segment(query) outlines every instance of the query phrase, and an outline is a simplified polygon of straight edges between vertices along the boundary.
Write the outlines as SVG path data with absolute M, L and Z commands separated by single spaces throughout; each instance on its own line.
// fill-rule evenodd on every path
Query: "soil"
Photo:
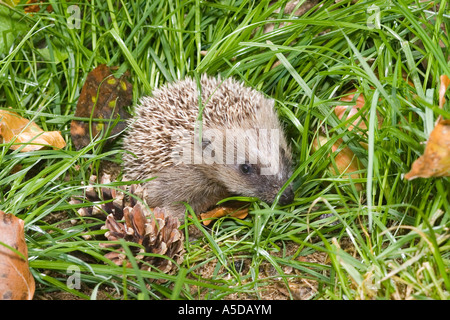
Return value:
M 289 266 L 282 266 L 285 281 L 280 275 L 273 265 L 269 261 L 264 261 L 259 265 L 258 281 L 260 284 L 255 291 L 247 292 L 232 293 L 223 299 L 228 300 L 306 300 L 310 299 L 316 294 L 318 285 L 316 281 L 302 277 L 298 271 Z M 318 264 L 329 264 L 326 253 L 322 252 L 316 252 L 308 255 L 296 257 L 296 260 Z M 202 278 L 209 279 L 212 277 L 219 260 L 215 259 L 195 270 Z M 247 275 L 250 269 L 251 259 L 248 258 L 239 260 L 239 267 L 241 275 Z M 285 256 L 293 256 L 297 251 L 299 245 L 293 242 L 289 242 L 286 246 Z M 281 257 L 281 252 L 272 254 L 273 257 Z M 198 298 L 201 299 L 207 294 L 207 290 L 204 290 L 203 294 Z M 196 287 L 192 287 L 193 294 L 197 293 Z M 250 276 L 248 282 L 253 281 Z M 224 271 L 222 266 L 219 272 Z
M 282 266 L 285 280 L 281 277 L 276 269 L 267 261 L 262 261 L 259 267 L 258 282 L 257 289 L 252 289 L 245 292 L 233 293 L 224 297 L 223 300 L 307 300 L 313 298 L 318 289 L 318 283 L 314 281 L 301 276 L 299 272 L 291 267 L 287 266 Z M 46 292 L 47 288 L 40 283 L 36 283 L 36 293 L 33 300 L 82 300 L 82 298 L 68 292 L 60 291 L 54 291 Z M 216 258 L 194 270 L 197 278 L 206 279 L 213 279 L 218 262 Z M 319 264 L 329 264 L 326 253 L 320 252 L 316 252 L 305 256 L 298 256 L 295 260 Z M 238 257 L 235 262 L 235 266 L 239 271 L 242 276 L 248 275 L 250 270 L 251 258 L 242 259 Z M 109 288 L 105 287 L 99 289 L 96 296 L 97 300 L 121 299 Z M 207 299 L 208 289 L 203 287 L 191 286 L 191 294 L 199 300 Z M 291 256 L 296 253 L 299 245 L 293 242 L 286 244 L 285 256 Z M 92 292 L 92 288 L 84 285 L 79 291 L 89 297 Z M 44 272 L 56 278 L 61 276 L 50 271 Z M 227 274 L 222 265 L 218 274 Z M 271 256 L 277 257 L 281 257 L 281 253 L 275 253 Z M 245 277 L 248 279 L 242 285 L 252 281 L 251 277 Z M 191 274 L 187 277 L 194 278 Z

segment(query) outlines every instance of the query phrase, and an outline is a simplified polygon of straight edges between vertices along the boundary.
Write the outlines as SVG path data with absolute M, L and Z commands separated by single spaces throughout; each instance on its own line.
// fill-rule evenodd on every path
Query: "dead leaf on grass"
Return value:
M 212 222 L 212 218 L 217 218 L 215 219 L 225 216 L 234 217 L 240 219 L 244 219 L 248 214 L 248 208 L 245 208 L 240 210 L 236 210 L 236 208 L 223 207 L 219 207 L 211 210 L 207 212 L 203 213 L 200 214 L 202 220 L 204 220 L 203 223 L 206 227 L 208 225 Z
M 411 170 L 405 175 L 405 179 L 410 180 L 420 177 L 424 178 L 437 177 L 450 176 L 450 120 L 441 120 L 435 127 L 431 133 L 423 155 L 418 158 L 412 165 Z
M 0 275 L 1 279 L 0 284 L 0 300 L 31 300 L 34 294 L 35 288 L 34 278 L 30 272 L 28 264 L 28 254 L 24 234 L 24 221 L 10 214 L 7 214 L 0 210 Z M 22 256 L 12 249 L 13 248 L 22 254 Z
M 411 180 L 420 177 L 424 178 L 450 176 L 450 120 L 443 120 L 440 115 L 436 124 L 430 135 L 423 155 L 418 158 L 412 165 L 411 170 L 404 176 L 406 180 Z M 442 108 L 445 102 L 445 92 L 450 84 L 450 80 L 446 75 L 440 76 L 441 82 L 439 93 L 439 107 Z
M 342 174 L 345 177 L 349 175 L 353 179 L 357 179 L 361 178 L 360 173 L 353 173 L 362 169 L 363 167 L 359 160 L 350 148 L 347 146 L 342 149 L 339 153 L 335 154 L 334 159 L 336 164 L 337 172 L 332 164 L 330 164 L 329 168 L 334 175 Z M 329 140 L 325 136 L 318 136 L 318 138 L 313 140 L 313 151 L 315 152 Z M 343 142 L 343 138 L 339 139 L 332 145 L 331 152 L 335 153 Z M 356 182 L 355 186 L 358 191 L 362 190 L 362 184 Z
M 365 97 L 361 92 L 356 98 L 355 105 L 339 105 L 335 107 L 334 111 L 336 115 L 340 120 L 344 121 L 348 118 L 352 117 L 360 111 L 364 107 L 365 103 Z M 352 122 L 352 125 L 349 125 L 348 130 L 350 131 L 354 129 L 354 126 L 358 126 L 361 130 L 367 130 L 367 126 L 365 122 L 361 120 L 361 115 Z M 358 94 L 356 88 L 347 92 L 344 96 L 339 99 L 339 101 L 346 102 L 352 102 L 354 99 L 356 94 Z M 384 118 L 377 113 L 377 117 L 378 127 L 380 129 Z M 366 117 L 366 113 L 363 113 L 362 116 Z M 346 116 L 343 120 L 343 118 L 346 114 Z
M 36 13 L 40 11 L 41 7 L 46 7 L 47 12 L 51 13 L 53 10 L 52 5 L 46 5 L 50 2 L 46 1 L 39 0 L 28 0 L 26 4 L 28 4 L 27 5 L 24 10 L 27 13 Z
M 132 104 L 132 85 L 126 80 L 129 76 L 128 72 L 124 73 L 121 77 L 117 78 L 110 72 L 115 69 L 102 64 L 97 67 L 89 73 L 83 86 L 77 105 L 75 115 L 76 117 L 111 120 L 111 124 L 119 116 L 121 121 L 111 130 L 111 135 L 115 135 L 125 129 L 126 125 L 125 120 L 131 116 L 124 108 Z M 77 150 L 87 146 L 91 141 L 91 132 L 93 137 L 97 136 L 100 132 L 107 130 L 109 126 L 108 122 L 102 121 L 88 121 L 73 120 L 71 123 L 71 133 L 72 139 Z M 91 130 L 88 128 L 91 123 Z
M 59 131 L 44 132 L 38 125 L 22 117 L 16 113 L 8 110 L 0 110 L 0 133 L 3 140 L 2 143 L 8 143 L 12 141 L 15 143 L 9 148 L 16 150 L 26 144 L 20 151 L 25 152 L 39 150 L 47 146 L 55 148 L 63 148 L 66 144 Z
M 450 79 L 445 75 L 441 75 L 440 78 L 439 100 L 439 108 L 443 109 L 444 104 L 446 100 L 445 99 L 445 94 L 450 84 Z M 442 116 L 440 115 L 437 120 L 436 123 L 440 122 L 442 120 Z

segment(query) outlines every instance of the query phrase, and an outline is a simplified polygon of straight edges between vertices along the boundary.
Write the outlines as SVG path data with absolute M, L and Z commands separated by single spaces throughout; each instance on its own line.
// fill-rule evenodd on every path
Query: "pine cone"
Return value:
M 139 185 L 132 185 L 128 188 L 131 196 L 127 196 L 122 192 L 112 188 L 102 187 L 97 190 L 92 186 L 87 186 L 84 199 L 96 203 L 93 207 L 85 207 L 78 210 L 79 215 L 83 217 L 96 217 L 107 220 L 101 229 L 108 229 L 104 236 L 111 241 L 122 239 L 142 245 L 144 249 L 134 246 L 129 247 L 138 262 L 141 269 L 146 270 L 156 268 L 165 273 L 174 273 L 177 269 L 176 264 L 180 264 L 183 260 L 184 248 L 184 234 L 179 230 L 180 224 L 179 219 L 167 213 L 164 209 L 156 208 L 150 211 L 145 204 L 134 197 L 144 199 L 144 189 Z M 132 266 L 127 260 L 124 249 L 117 244 L 103 243 L 100 245 L 105 248 L 117 248 L 104 256 L 121 266 L 125 261 L 127 268 Z M 100 184 L 107 184 L 111 182 L 110 175 L 104 174 L 100 179 Z M 86 202 L 79 199 L 72 198 L 71 203 L 79 203 Z M 97 176 L 91 176 L 89 181 L 92 185 L 96 180 Z M 162 255 L 167 257 L 156 257 L 145 253 Z M 174 263 L 169 259 L 173 259 Z
M 104 202 L 106 203 L 97 204 L 91 207 L 84 207 L 77 210 L 78 214 L 83 217 L 103 216 L 103 220 L 108 214 L 113 214 L 116 219 L 122 219 L 123 215 L 123 209 L 125 205 L 124 198 L 124 193 L 112 188 L 101 187 L 98 193 L 95 188 L 90 184 L 85 190 L 85 199 L 93 203 L 100 202 Z M 103 174 L 100 180 L 100 184 L 107 184 L 111 182 L 111 178 L 109 174 Z M 72 198 L 69 204 L 78 204 L 85 202 L 78 198 Z M 97 178 L 96 176 L 92 175 L 89 180 L 89 184 L 94 183 Z
M 170 259 L 157 256 L 143 254 L 148 253 L 163 255 L 174 260 L 176 264 L 180 264 L 183 260 L 184 247 L 183 244 L 184 237 L 182 232 L 178 230 L 180 223 L 176 217 L 166 214 L 165 210 L 158 208 L 153 209 L 153 213 L 140 203 L 136 203 L 133 207 L 124 207 L 124 223 L 116 221 L 112 214 L 108 215 L 104 228 L 109 230 L 104 234 L 108 240 L 113 241 L 121 239 L 131 242 L 136 242 L 145 248 L 140 250 L 136 247 L 129 247 L 135 255 L 142 270 L 149 270 L 156 268 L 165 273 L 173 273 L 177 268 Z M 110 252 L 104 256 L 108 258 L 118 265 L 122 265 L 126 258 L 121 247 L 117 252 Z M 104 244 L 105 247 L 110 247 L 110 244 Z

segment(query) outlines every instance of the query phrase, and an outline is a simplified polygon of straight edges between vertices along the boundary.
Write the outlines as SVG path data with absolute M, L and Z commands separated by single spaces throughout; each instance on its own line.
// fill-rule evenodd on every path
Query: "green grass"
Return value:
M 288 281 L 305 279 L 318 285 L 310 299 L 450 299 L 450 178 L 404 180 L 403 176 L 424 150 L 424 144 L 438 114 L 450 119 L 449 104 L 438 110 L 439 75 L 450 76 L 449 45 L 450 18 L 448 1 L 440 1 L 440 8 L 433 7 L 433 2 L 403 1 L 323 1 L 301 17 L 276 13 L 287 1 L 280 1 L 269 8 L 268 1 L 187 1 L 165 0 L 141 1 L 91 1 L 78 3 L 82 16 L 80 29 L 69 29 L 67 7 L 77 3 L 49 1 L 53 8 L 52 14 L 44 10 L 31 16 L 23 14 L 23 0 L 13 10 L 0 3 L 0 108 L 11 107 L 23 116 L 36 122 L 45 130 L 60 130 L 68 144 L 63 150 L 48 150 L 23 153 L 9 150 L 3 143 L 0 155 L 0 209 L 25 220 L 30 266 L 38 286 L 37 297 L 62 291 L 84 299 L 108 298 L 115 299 L 222 299 L 231 294 L 260 297 L 269 279 L 260 278 L 262 266 L 269 265 L 282 277 L 281 284 L 291 297 Z M 292 205 L 280 208 L 254 202 L 250 216 L 244 220 L 220 219 L 204 238 L 186 244 L 187 253 L 178 273 L 172 275 L 115 266 L 102 256 L 107 252 L 99 246 L 101 238 L 86 239 L 82 236 L 103 234 L 93 226 L 103 223 L 78 218 L 76 205 L 69 204 L 70 196 L 82 195 L 90 175 L 98 172 L 100 164 L 105 160 L 120 163 L 122 151 L 118 142 L 108 148 L 101 137 L 79 152 L 73 147 L 70 136 L 70 125 L 80 91 L 88 72 L 101 63 L 119 67 L 118 73 L 131 71 L 134 102 L 154 88 L 173 80 L 205 73 L 234 77 L 274 98 L 295 156 L 294 182 L 296 197 Z M 312 142 L 322 130 L 334 141 L 341 137 L 364 165 L 359 181 L 335 175 L 328 169 L 332 159 L 327 156 L 331 143 L 311 155 Z M 352 120 L 341 122 L 332 112 L 340 96 L 353 87 L 366 97 L 365 111 L 368 135 L 346 130 Z M 328 263 L 310 262 L 299 259 L 315 252 L 328 253 Z M 69 289 L 68 281 L 74 269 L 81 272 L 81 289 Z M 374 11 L 367 10 L 373 4 L 380 9 L 380 28 L 371 28 Z M 211 276 L 202 278 L 201 268 L 217 260 Z M 244 259 L 250 263 L 244 275 L 235 265 Z M 384 118 L 381 128 L 376 128 L 375 111 Z M 263 33 L 267 23 L 277 23 L 273 32 Z M 294 254 L 285 249 L 290 242 L 299 246 Z M 354 183 L 363 183 L 363 191 L 357 191 Z M 151 279 L 166 279 L 166 283 L 158 284 Z M 296 272 L 285 273 L 287 266 Z M 367 151 L 359 142 L 368 143 Z

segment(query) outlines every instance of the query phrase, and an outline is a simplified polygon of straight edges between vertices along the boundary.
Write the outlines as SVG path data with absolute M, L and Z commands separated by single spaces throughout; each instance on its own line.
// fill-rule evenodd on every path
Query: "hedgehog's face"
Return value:
M 284 163 L 280 165 L 279 171 L 275 174 L 262 174 L 263 169 L 260 164 L 250 164 L 246 163 L 235 166 L 231 166 L 227 171 L 234 171 L 228 173 L 238 176 L 240 180 L 237 184 L 227 185 L 229 191 L 234 194 L 245 196 L 257 197 L 265 202 L 272 203 L 288 179 L 291 173 L 291 169 L 290 162 L 285 159 Z M 290 184 L 281 195 L 278 201 L 279 205 L 285 205 L 291 203 L 294 199 L 294 193 Z
M 225 150 L 214 142 L 225 141 L 227 138 L 212 140 L 203 140 L 203 155 L 208 154 L 213 154 L 217 156 L 217 150 L 223 150 L 222 163 L 213 162 L 209 165 L 203 165 L 210 178 L 223 186 L 230 194 L 251 197 L 256 197 L 268 203 L 272 203 L 292 173 L 291 154 L 282 136 L 276 135 L 276 139 L 266 139 L 261 142 L 261 135 L 249 138 L 247 134 L 244 148 L 235 147 L 231 149 Z M 282 205 L 288 204 L 293 201 L 294 195 L 291 185 L 289 185 L 280 197 L 278 203 Z

